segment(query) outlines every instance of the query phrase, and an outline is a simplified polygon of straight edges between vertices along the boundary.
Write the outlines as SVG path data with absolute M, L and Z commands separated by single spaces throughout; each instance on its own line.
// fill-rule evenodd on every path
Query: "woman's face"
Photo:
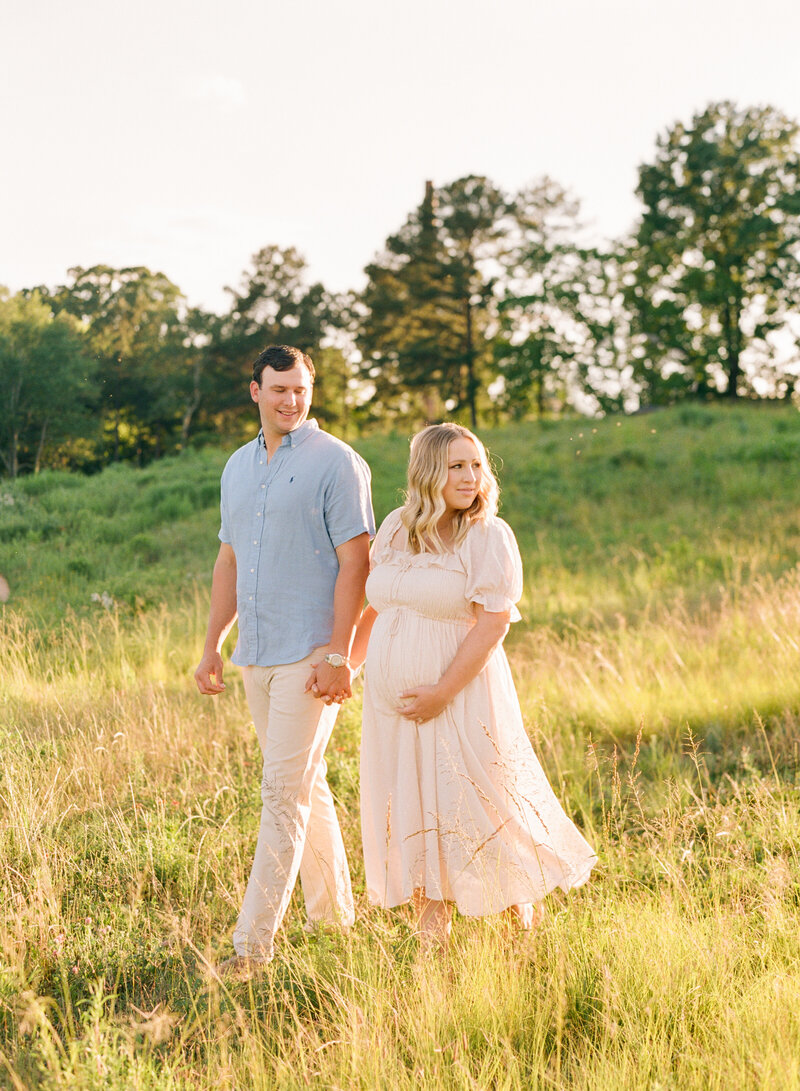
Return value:
M 478 449 L 471 439 L 464 437 L 458 437 L 451 442 L 448 449 L 448 476 L 442 491 L 447 510 L 446 514 L 451 516 L 457 512 L 469 509 L 476 497 L 480 488 L 482 469 Z

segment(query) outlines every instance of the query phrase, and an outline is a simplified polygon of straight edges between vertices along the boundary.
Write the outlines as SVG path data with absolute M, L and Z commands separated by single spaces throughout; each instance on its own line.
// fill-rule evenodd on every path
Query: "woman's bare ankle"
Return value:
M 511 921 L 518 930 L 528 932 L 534 932 L 542 922 L 544 914 L 542 903 L 517 903 L 509 907 L 505 912 L 506 917 Z
M 439 953 L 447 950 L 452 926 L 452 913 L 450 905 L 446 902 L 439 900 L 428 899 L 422 890 L 414 891 L 413 903 L 417 915 L 420 949 L 423 953 L 430 954 Z

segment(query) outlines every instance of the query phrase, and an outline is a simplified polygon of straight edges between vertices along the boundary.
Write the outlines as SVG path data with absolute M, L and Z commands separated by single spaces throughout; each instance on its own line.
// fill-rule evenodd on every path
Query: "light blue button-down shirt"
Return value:
M 272 666 L 299 661 L 330 640 L 333 623 L 333 592 L 339 569 L 336 547 L 363 533 L 373 536 L 375 529 L 370 494 L 370 471 L 365 461 L 346 444 L 320 430 L 315 420 L 309 420 L 282 438 L 282 443 L 269 461 L 262 434 L 235 452 L 226 465 L 221 478 L 221 541 L 233 547 L 237 564 L 238 641 L 231 661 L 238 665 Z

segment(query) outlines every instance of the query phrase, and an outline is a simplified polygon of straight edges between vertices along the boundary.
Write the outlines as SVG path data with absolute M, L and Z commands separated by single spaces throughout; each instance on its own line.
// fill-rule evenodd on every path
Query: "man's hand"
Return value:
M 318 661 L 311 664 L 312 672 L 305 685 L 305 691 L 329 704 L 333 702 L 340 703 L 352 696 L 351 684 L 354 673 L 347 664 L 337 669 L 325 662 L 323 657 L 324 650 L 316 657 Z
M 208 695 L 215 695 L 224 691 L 226 687 L 223 682 L 223 661 L 219 652 L 205 652 L 201 661 L 194 675 L 197 686 L 201 694 Z
M 201 661 L 195 672 L 194 677 L 200 693 L 206 695 L 215 695 L 224 691 L 223 674 L 223 662 L 220 652 L 225 639 L 237 617 L 236 594 L 236 575 L 237 571 L 235 554 L 231 544 L 221 543 L 213 573 L 208 627 Z
M 334 590 L 334 622 L 328 645 L 315 650 L 311 673 L 304 689 L 329 704 L 333 702 L 340 703 L 352 696 L 351 685 L 353 673 L 348 664 L 335 669 L 322 658 L 327 652 L 348 656 L 356 623 L 363 605 L 365 584 L 369 569 L 369 535 L 365 532 L 336 547 L 339 570 Z

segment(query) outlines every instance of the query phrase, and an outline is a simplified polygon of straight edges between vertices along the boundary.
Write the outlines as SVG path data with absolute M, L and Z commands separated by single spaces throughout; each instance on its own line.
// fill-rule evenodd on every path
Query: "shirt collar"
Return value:
M 305 422 L 284 436 L 281 443 L 282 447 L 288 446 L 293 448 L 298 446 L 302 443 L 311 435 L 319 430 L 319 425 L 315 419 L 307 419 Z M 257 442 L 260 447 L 265 448 L 265 442 L 263 434 L 263 428 L 258 432 Z

